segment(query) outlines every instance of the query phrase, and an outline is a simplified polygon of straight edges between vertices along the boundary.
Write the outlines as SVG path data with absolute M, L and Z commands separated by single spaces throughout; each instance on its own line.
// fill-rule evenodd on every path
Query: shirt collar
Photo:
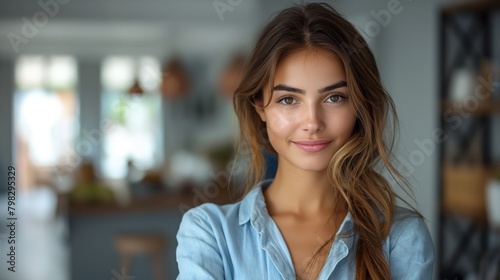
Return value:
M 257 231 L 261 232 L 262 229 L 265 224 L 265 217 L 269 216 L 263 194 L 263 190 L 265 190 L 272 183 L 273 179 L 267 179 L 258 183 L 244 198 L 241 202 L 239 213 L 239 225 L 242 225 L 250 221 Z M 348 212 L 341 225 L 338 230 L 337 234 L 343 233 L 347 233 L 353 228 L 354 224 L 352 217 L 350 212 Z
M 263 189 L 267 189 L 273 180 L 272 179 L 268 179 L 260 182 L 247 194 L 241 202 L 240 206 L 239 215 L 239 225 L 243 225 L 243 224 L 248 222 L 253 214 L 263 206 L 265 207 L 265 200 L 263 194 Z

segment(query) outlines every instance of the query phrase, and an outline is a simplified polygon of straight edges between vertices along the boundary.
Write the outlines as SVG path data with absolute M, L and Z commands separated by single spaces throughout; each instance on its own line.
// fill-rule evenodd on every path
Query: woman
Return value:
M 177 279 L 432 279 L 434 248 L 427 228 L 421 216 L 415 212 L 395 205 L 397 197 L 389 183 L 380 173 L 384 169 L 399 186 L 406 186 L 405 181 L 391 162 L 391 151 L 397 119 L 392 99 L 382 86 L 374 57 L 366 43 L 353 26 L 328 5 L 315 3 L 284 9 L 265 27 L 247 63 L 243 78 L 234 95 L 234 108 L 239 120 L 242 145 L 249 146 L 251 162 L 243 199 L 237 203 L 221 206 L 208 203 L 185 212 L 178 233 L 177 261 L 180 273 Z M 279 157 L 275 179 L 261 181 L 265 170 L 262 149 Z M 392 130 L 383 132 L 389 121 L 393 121 Z M 392 136 L 388 141 L 383 138 L 392 132 Z

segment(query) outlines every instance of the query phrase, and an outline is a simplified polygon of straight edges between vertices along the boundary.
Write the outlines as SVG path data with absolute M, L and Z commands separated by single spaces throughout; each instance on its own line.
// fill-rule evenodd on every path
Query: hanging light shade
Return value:
M 169 62 L 163 70 L 162 76 L 161 91 L 164 97 L 171 98 L 178 98 L 183 96 L 187 93 L 188 89 L 188 79 L 186 74 L 178 58 L 174 58 Z
M 244 62 L 246 57 L 242 54 L 237 54 L 233 56 L 229 63 L 226 67 L 221 73 L 218 83 L 218 89 L 221 94 L 229 98 L 231 98 L 240 82 L 242 77 L 243 67 Z
M 138 79 L 136 78 L 133 85 L 132 86 L 129 90 L 128 93 L 131 95 L 138 95 L 140 96 L 144 94 L 144 92 L 142 88 L 139 83 Z

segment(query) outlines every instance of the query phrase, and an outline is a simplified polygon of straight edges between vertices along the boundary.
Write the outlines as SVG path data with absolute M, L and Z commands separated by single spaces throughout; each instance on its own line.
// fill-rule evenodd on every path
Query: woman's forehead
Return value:
M 344 66 L 340 58 L 333 52 L 321 49 L 317 50 L 315 49 L 311 50 L 307 49 L 299 52 L 295 52 L 285 57 L 277 64 L 273 79 L 273 84 L 285 82 L 286 83 L 295 83 L 295 85 L 306 85 L 311 83 L 314 84 L 323 83 L 328 84 L 342 80 L 345 80 L 345 75 Z

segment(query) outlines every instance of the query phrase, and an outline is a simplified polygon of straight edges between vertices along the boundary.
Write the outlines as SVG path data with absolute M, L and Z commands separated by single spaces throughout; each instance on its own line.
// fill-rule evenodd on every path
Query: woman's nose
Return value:
M 303 130 L 309 132 L 317 132 L 323 130 L 325 126 L 325 124 L 323 120 L 323 115 L 320 108 L 315 104 L 311 104 L 311 105 L 304 106 L 302 120 L 303 118 Z

